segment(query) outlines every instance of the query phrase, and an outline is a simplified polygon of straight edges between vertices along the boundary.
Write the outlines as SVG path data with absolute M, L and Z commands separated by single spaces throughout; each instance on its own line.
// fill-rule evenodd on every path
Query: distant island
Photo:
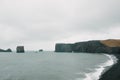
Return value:
M 10 48 L 6 50 L 2 49 L 0 49 L 0 52 L 12 52 L 12 50 Z
M 39 52 L 43 52 L 43 49 L 39 49 Z

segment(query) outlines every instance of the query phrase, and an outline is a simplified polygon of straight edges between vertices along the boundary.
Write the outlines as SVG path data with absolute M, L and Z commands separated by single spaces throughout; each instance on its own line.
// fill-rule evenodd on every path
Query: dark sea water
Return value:
M 0 80 L 98 80 L 100 75 L 103 71 L 105 69 L 104 67 L 113 65 L 115 60 L 115 57 L 111 55 L 97 54 L 79 53 L 58 53 L 47 51 L 45 52 L 35 52 L 17 53 L 0 53 Z

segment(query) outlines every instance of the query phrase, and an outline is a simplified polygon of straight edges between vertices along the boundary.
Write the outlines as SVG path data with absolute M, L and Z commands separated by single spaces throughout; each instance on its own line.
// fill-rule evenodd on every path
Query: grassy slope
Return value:
M 101 40 L 100 42 L 105 45 L 109 47 L 120 47 L 120 39 L 109 39 L 107 40 Z

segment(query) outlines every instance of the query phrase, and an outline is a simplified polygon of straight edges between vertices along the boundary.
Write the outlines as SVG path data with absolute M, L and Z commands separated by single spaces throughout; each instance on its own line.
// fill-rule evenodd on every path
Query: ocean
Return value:
M 30 51 L 32 52 L 20 53 L 14 53 L 16 52 L 9 53 L 5 53 L 1 52 L 0 55 L 0 80 L 98 80 L 101 74 L 116 62 L 117 59 L 112 55 L 101 54 L 83 53 L 67 53 L 63 52 L 63 53 L 60 52 L 58 53 L 50 51 L 38 52 Z

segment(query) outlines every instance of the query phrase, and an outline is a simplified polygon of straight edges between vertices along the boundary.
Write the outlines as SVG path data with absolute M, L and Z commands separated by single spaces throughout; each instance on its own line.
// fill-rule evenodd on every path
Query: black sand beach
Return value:
M 114 54 L 118 60 L 117 63 L 112 66 L 108 71 L 103 74 L 99 80 L 120 80 L 120 54 Z

